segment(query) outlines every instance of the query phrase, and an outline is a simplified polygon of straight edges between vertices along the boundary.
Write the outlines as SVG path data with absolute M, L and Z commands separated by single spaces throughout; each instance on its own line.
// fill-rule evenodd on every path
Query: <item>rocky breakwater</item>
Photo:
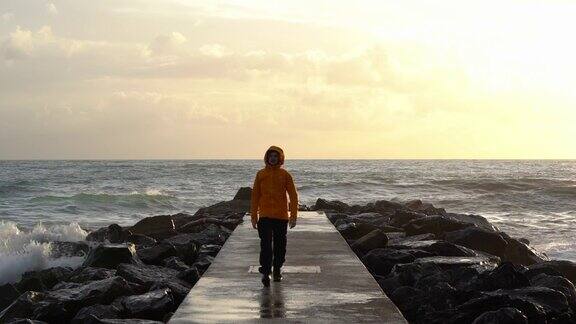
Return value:
M 546 255 L 531 248 L 527 239 L 510 237 L 482 216 L 450 213 L 418 200 L 402 203 L 382 200 L 364 205 L 349 205 L 343 202 L 318 199 L 312 210 L 323 210 L 385 292 L 399 308 L 410 323 L 576 323 L 576 263 L 562 260 L 550 260 Z
M 66 255 L 87 255 L 79 268 L 58 267 L 25 273 L 18 282 L 9 283 L 0 287 L 0 323 L 155 323 L 166 322 L 211 263 L 230 234 L 243 219 L 244 214 L 249 210 L 251 188 L 241 188 L 233 199 L 200 209 L 193 215 L 182 213 L 171 215 L 162 215 L 145 218 L 130 227 L 123 227 L 116 224 L 95 230 L 88 235 L 85 242 L 54 242 L 53 246 L 57 252 Z

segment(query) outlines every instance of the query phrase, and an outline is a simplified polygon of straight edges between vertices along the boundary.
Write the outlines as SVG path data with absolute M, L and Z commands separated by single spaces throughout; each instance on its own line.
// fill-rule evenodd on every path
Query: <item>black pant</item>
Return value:
M 260 239 L 260 254 L 259 258 L 260 266 L 260 272 L 264 274 L 269 274 L 273 265 L 275 269 L 280 269 L 284 263 L 285 259 L 287 240 L 286 236 L 288 220 L 277 219 L 265 217 L 260 217 L 257 224 L 258 232 Z

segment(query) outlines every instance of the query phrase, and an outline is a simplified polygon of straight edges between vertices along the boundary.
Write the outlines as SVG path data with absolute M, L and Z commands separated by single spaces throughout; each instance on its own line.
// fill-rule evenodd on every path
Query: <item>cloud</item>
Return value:
M 160 55 L 171 54 L 178 50 L 181 46 L 187 42 L 187 38 L 179 32 L 172 32 L 165 35 L 159 35 L 149 44 L 148 49 L 150 55 Z
M 57 15 L 59 12 L 57 8 L 54 3 L 47 3 L 46 5 L 46 9 L 49 14 L 52 15 Z
M 0 15 L 0 20 L 5 23 L 7 23 L 13 20 L 15 16 L 14 13 L 10 12 L 7 12 Z

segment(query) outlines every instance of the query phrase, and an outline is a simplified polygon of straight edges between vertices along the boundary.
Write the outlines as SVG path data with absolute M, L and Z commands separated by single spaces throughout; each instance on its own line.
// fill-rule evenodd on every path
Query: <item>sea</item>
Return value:
M 130 225 L 147 216 L 182 212 L 193 213 L 200 207 L 231 199 L 240 187 L 252 186 L 256 172 L 263 167 L 263 160 L 49 160 L 36 161 L 0 161 L 0 283 L 17 280 L 24 271 L 41 269 L 57 265 L 76 266 L 82 261 L 80 257 L 52 259 L 50 255 L 51 241 L 76 241 L 84 239 L 88 230 L 114 223 Z M 301 203 L 312 206 L 317 198 L 336 199 L 352 204 L 361 204 L 382 199 L 401 202 L 416 199 L 431 203 L 450 212 L 482 215 L 511 235 L 528 239 L 532 245 L 554 259 L 576 259 L 576 160 L 287 160 L 284 166 L 294 177 Z

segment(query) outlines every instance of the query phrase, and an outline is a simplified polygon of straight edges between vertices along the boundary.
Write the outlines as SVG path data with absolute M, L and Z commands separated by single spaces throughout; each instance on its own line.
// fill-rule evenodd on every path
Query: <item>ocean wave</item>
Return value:
M 34 183 L 30 181 L 26 180 L 19 180 L 15 181 L 11 181 L 2 183 L 0 183 L 0 197 L 5 196 L 6 196 L 19 192 L 28 192 L 33 191 L 34 187 Z
M 74 242 L 84 240 L 87 234 L 77 223 L 73 223 L 66 225 L 61 225 L 45 226 L 38 223 L 31 231 L 21 231 L 14 222 L 6 222 L 2 221 L 0 224 L 0 261 L 0 284 L 18 281 L 24 272 L 44 269 L 57 266 L 63 266 L 76 267 L 80 265 L 84 258 L 79 256 L 54 258 L 52 256 L 52 241 L 65 241 Z
M 452 187 L 452 188 L 464 190 L 478 190 L 492 192 L 521 191 L 525 191 L 538 190 L 544 188 L 564 188 L 568 184 L 573 184 L 573 181 L 535 178 L 529 178 L 511 179 L 507 178 L 505 179 L 451 179 L 433 180 L 429 182 L 435 185 Z
M 133 192 L 126 194 L 94 193 L 81 193 L 70 196 L 57 196 L 49 195 L 30 198 L 28 202 L 35 204 L 60 204 L 85 206 L 118 205 L 122 207 L 133 208 L 168 207 L 172 207 L 172 202 L 178 199 L 177 197 L 165 194 L 158 190 L 150 189 L 145 192 Z

